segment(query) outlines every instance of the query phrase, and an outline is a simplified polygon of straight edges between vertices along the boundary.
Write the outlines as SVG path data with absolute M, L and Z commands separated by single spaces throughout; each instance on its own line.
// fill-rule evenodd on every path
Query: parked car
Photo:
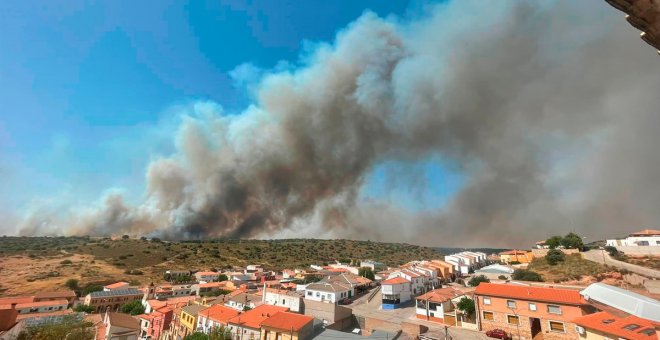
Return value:
M 351 303 L 351 300 L 347 298 L 345 298 L 340 300 L 339 299 L 338 304 L 343 305 L 347 305 Z
M 510 338 L 509 336 L 504 330 L 500 329 L 494 329 L 486 332 L 486 334 L 488 337 L 500 339 L 505 340 Z

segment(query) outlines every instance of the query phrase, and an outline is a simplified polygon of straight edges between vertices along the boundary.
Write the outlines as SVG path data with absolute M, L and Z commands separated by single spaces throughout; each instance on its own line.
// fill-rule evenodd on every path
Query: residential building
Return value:
M 253 309 L 258 306 L 262 304 L 262 297 L 254 294 L 244 293 L 246 292 L 241 292 L 241 293 L 230 297 L 226 300 L 225 305 L 226 306 L 234 309 L 240 311 L 251 309 Z
M 33 302 L 51 301 L 60 300 L 67 300 L 69 306 L 71 306 L 75 300 L 76 300 L 77 296 L 75 292 L 71 290 L 62 290 L 64 291 L 41 292 L 34 295 Z
M 213 282 L 218 281 L 220 274 L 221 273 L 209 271 L 202 271 L 194 274 L 195 279 L 199 282 Z
M 488 266 L 477 269 L 474 273 L 474 275 L 482 275 L 486 277 L 491 280 L 498 279 L 502 277 L 505 279 L 511 279 L 511 276 L 515 270 L 509 266 L 504 265 L 500 264 L 493 264 Z
M 195 284 L 191 286 L 191 293 L 195 295 L 203 295 L 207 294 L 221 290 L 233 291 L 235 288 L 234 284 L 230 281 L 225 281 L 221 282 L 213 282 L 201 283 Z
M 620 246 L 635 247 L 660 246 L 660 230 L 649 229 L 645 229 L 640 231 L 629 234 L 627 238 L 621 239 L 609 239 L 605 242 L 607 246 L 622 247 Z
M 398 277 L 402 277 L 411 283 L 411 292 L 414 297 L 425 292 L 429 290 L 432 286 L 432 284 L 429 277 L 424 274 L 412 270 L 406 269 L 403 269 L 392 272 L 387 279 Z
M 530 263 L 534 257 L 532 251 L 513 250 L 498 253 L 500 254 L 500 262 L 509 264 L 514 263 Z
M 288 310 L 286 307 L 274 306 L 264 304 L 253 309 L 240 314 L 234 318 L 230 319 L 228 323 L 230 331 L 234 336 L 234 340 L 245 339 L 243 340 L 258 339 L 261 337 L 261 325 L 263 321 L 280 312 L 284 312 Z
M 515 338 L 531 339 L 541 334 L 545 340 L 574 338 L 575 340 L 578 336 L 573 320 L 579 317 L 595 311 L 580 294 L 578 290 L 526 286 L 514 284 L 481 283 L 474 292 L 475 305 L 478 319 L 479 329 L 485 331 L 496 329 L 502 329 Z
M 60 311 L 68 309 L 69 302 L 66 300 L 56 300 L 52 301 L 48 301 L 32 302 L 16 304 L 15 308 L 19 315 L 25 314 L 38 313 L 47 313 L 56 311 Z
M 444 257 L 444 261 L 453 265 L 454 267 L 454 271 L 457 276 L 470 274 L 469 273 L 472 264 L 470 262 L 470 258 L 460 253 L 457 254 L 447 255 Z
M 382 309 L 395 309 L 412 300 L 412 293 L 411 282 L 404 277 L 396 276 L 381 282 L 382 301 L 381 306 Z
M 178 334 L 181 338 L 185 338 L 186 336 L 195 332 L 197 327 L 197 319 L 200 311 L 207 307 L 202 305 L 196 304 L 192 304 L 182 308 L 180 313 Z
M 174 314 L 174 309 L 170 306 L 162 306 L 148 314 L 143 314 L 138 316 L 141 330 L 140 335 L 140 339 L 160 339 L 170 327 L 170 323 L 172 322 Z
M 159 300 L 153 299 L 143 300 L 143 304 L 145 307 L 145 313 L 150 313 L 153 311 L 165 306 L 169 306 L 175 309 L 179 307 L 182 307 L 191 303 L 196 298 L 193 296 L 181 296 L 179 297 L 172 297 L 165 300 Z
M 84 302 L 85 305 L 93 307 L 96 312 L 114 311 L 118 311 L 121 306 L 132 301 L 142 300 L 143 296 L 143 292 L 137 289 L 122 289 L 124 290 L 102 291 L 92 292 L 85 297 Z
M 449 287 L 447 288 L 441 288 L 433 290 L 415 298 L 416 302 L 416 314 L 417 318 L 430 321 L 437 322 L 449 325 L 455 325 L 457 324 L 455 309 L 452 300 L 460 296 L 464 296 L 463 292 L 454 288 Z
M 577 326 L 577 331 L 579 335 L 579 339 L 594 340 L 607 340 L 616 339 L 639 340 L 657 340 L 658 336 L 655 328 L 657 324 L 650 320 L 644 319 L 630 315 L 622 317 L 602 311 L 597 313 L 586 315 L 572 320 Z
M 338 283 L 324 282 L 318 282 L 307 285 L 305 289 L 305 299 L 308 300 L 325 302 L 330 303 L 335 303 L 345 298 L 351 298 L 354 294 L 354 289 L 348 285 Z
M 601 283 L 594 283 L 589 286 L 580 292 L 584 299 L 597 309 L 607 311 L 611 313 L 618 314 L 624 313 L 628 315 L 632 315 L 658 323 L 660 323 L 660 302 L 654 299 L 617 287 Z
M 261 323 L 261 333 L 260 340 L 305 340 L 310 338 L 314 330 L 313 323 L 314 317 L 288 312 L 279 312 L 268 318 Z
M 108 340 L 137 340 L 140 333 L 140 323 L 137 318 L 135 318 L 127 314 L 120 313 L 106 312 L 103 319 L 105 330 L 103 339 Z
M 117 283 L 110 284 L 103 287 L 104 292 L 105 291 L 120 290 L 124 289 L 128 289 L 130 285 L 126 282 L 115 282 Z
M 266 288 L 263 292 L 263 303 L 270 305 L 287 307 L 291 311 L 299 313 L 304 313 L 304 304 L 303 300 L 304 294 L 303 292 L 299 292 L 287 290 L 275 289 L 270 288 Z
M 229 320 L 240 314 L 240 311 L 221 305 L 212 305 L 212 306 L 202 310 L 198 314 L 197 331 L 209 334 L 215 329 L 228 326 Z
M 383 263 L 375 261 L 370 260 L 360 261 L 360 267 L 366 267 L 371 269 L 371 270 L 375 272 L 387 269 L 387 266 Z

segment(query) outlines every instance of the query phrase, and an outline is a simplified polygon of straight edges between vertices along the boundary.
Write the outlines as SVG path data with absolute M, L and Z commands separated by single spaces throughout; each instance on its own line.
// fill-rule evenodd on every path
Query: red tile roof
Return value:
M 561 304 L 578 305 L 588 304 L 582 297 L 577 290 L 562 289 L 556 288 L 535 287 L 514 285 L 510 284 L 480 283 L 475 292 L 476 295 L 480 295 L 500 297 L 524 300 L 533 301 L 540 301 L 557 303 Z
M 516 250 L 509 250 L 511 251 L 506 251 L 498 253 L 501 255 L 526 255 L 527 253 L 526 251 Z
M 0 305 L 7 305 L 25 303 L 33 302 L 35 297 L 31 296 L 18 296 L 16 297 L 10 297 L 0 298 Z
M 298 332 L 307 325 L 312 323 L 314 318 L 310 316 L 287 312 L 280 312 L 267 319 L 263 321 L 261 325 L 264 326 L 281 330 L 289 331 Z
M 204 272 L 198 272 L 194 275 L 200 275 L 211 276 L 220 275 L 220 273 L 216 272 L 206 271 L 202 271 Z
M 229 320 L 229 323 L 237 325 L 244 327 L 255 329 L 259 329 L 263 321 L 267 319 L 273 315 L 280 312 L 288 311 L 289 309 L 286 307 L 268 305 L 264 304 L 256 307 Z
M 587 315 L 578 318 L 572 321 L 582 327 L 595 330 L 617 336 L 617 337 L 632 340 L 644 340 L 657 339 L 653 322 L 649 320 L 643 319 L 632 315 L 622 318 L 613 315 L 606 312 L 598 312 L 598 313 Z M 641 327 L 632 330 L 627 329 L 623 327 L 633 324 L 637 325 Z M 648 330 L 648 334 L 642 333 L 643 330 Z
M 198 284 L 198 287 L 201 288 L 207 288 L 222 287 L 226 287 L 227 283 L 227 281 L 224 281 L 220 282 L 213 282 Z
M 115 289 L 124 287 L 129 285 L 129 283 L 125 282 L 117 282 L 112 284 L 104 286 L 104 288 L 111 289 Z
M 221 323 L 226 325 L 229 320 L 235 317 L 241 313 L 234 309 L 220 305 L 214 305 L 206 309 L 202 310 L 197 314 L 200 316 L 204 316 L 211 320 Z
M 454 298 L 459 296 L 464 295 L 464 293 L 454 288 L 449 287 L 447 288 L 443 288 L 437 289 L 430 291 L 423 295 L 416 297 L 417 300 L 421 300 L 433 302 L 442 303 L 450 300 Z
M 636 232 L 632 233 L 631 232 L 630 236 L 640 235 L 641 236 L 649 236 L 660 235 L 660 230 L 647 229 Z
M 30 308 L 34 307 L 53 306 L 64 305 L 68 305 L 68 300 L 67 300 L 61 299 L 63 300 L 48 301 L 32 302 L 24 303 L 20 303 L 16 305 L 16 309 Z
M 397 284 L 410 283 L 410 281 L 402 277 L 393 277 L 395 278 L 388 279 L 381 282 L 381 284 Z

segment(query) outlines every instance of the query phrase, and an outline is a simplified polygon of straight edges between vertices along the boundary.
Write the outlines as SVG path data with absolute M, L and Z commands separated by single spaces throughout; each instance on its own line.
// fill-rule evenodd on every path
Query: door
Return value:
M 530 318 L 531 332 L 533 340 L 535 338 L 536 338 L 537 335 L 541 334 L 541 323 L 539 318 Z

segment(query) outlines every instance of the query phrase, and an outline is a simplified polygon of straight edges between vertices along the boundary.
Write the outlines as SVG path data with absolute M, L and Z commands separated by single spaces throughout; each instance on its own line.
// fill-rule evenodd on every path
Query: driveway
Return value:
M 589 251 L 581 253 L 584 258 L 590 261 L 599 263 L 615 267 L 621 269 L 625 269 L 632 272 L 651 278 L 660 278 L 660 271 L 624 262 L 613 259 L 606 251 L 602 250 L 589 250 Z

